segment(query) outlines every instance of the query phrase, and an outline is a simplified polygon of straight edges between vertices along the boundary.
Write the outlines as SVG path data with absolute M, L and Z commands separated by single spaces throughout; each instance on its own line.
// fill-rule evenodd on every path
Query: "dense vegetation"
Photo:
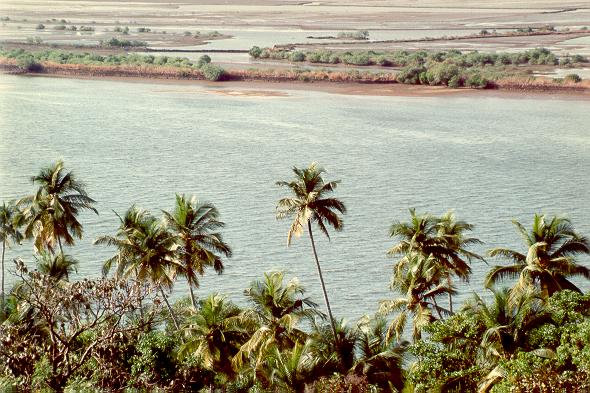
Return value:
M 541 392 L 586 391 L 590 388 L 590 295 L 583 294 L 571 280 L 572 276 L 590 279 L 590 270 L 576 258 L 590 252 L 590 243 L 566 218 L 535 215 L 530 229 L 515 220 L 515 228 L 524 241 L 521 249 L 495 248 L 487 254 L 503 263 L 490 269 L 485 282 L 488 293 L 480 291 L 461 307 L 453 299 L 461 284 L 470 280 L 472 264 L 485 262 L 472 248 L 481 241 L 468 235 L 474 226 L 456 218 L 452 212 L 437 216 L 410 211 L 409 221 L 395 221 L 390 228 L 392 246 L 387 252 L 394 260 L 391 283 L 392 297 L 383 301 L 353 325 L 333 316 L 325 289 L 326 316 L 295 278 L 288 278 L 281 272 L 266 272 L 243 291 L 249 306 L 239 307 L 230 299 L 216 292 L 197 300 L 193 289 L 199 287 L 199 279 L 210 267 L 220 274 L 233 249 L 223 240 L 223 223 L 215 206 L 184 195 L 177 195 L 172 209 L 157 217 L 135 205 L 119 215 L 119 227 L 95 240 L 96 246 L 109 246 L 114 255 L 104 262 L 102 279 L 73 279 L 78 263 L 68 252 L 84 234 L 78 215 L 83 211 L 98 213 L 83 183 L 59 161 L 31 177 L 34 185 L 31 195 L 0 205 L 0 240 L 2 244 L 2 281 L 0 311 L 0 388 L 58 392 L 137 391 L 315 392 L 471 392 Z M 315 228 L 325 235 L 343 228 L 344 204 L 334 196 L 338 182 L 324 180 L 325 171 L 314 163 L 307 168 L 294 168 L 291 180 L 277 182 L 289 192 L 277 204 L 277 219 L 289 218 L 288 241 L 309 233 L 321 287 L 325 287 L 313 236 Z M 4 286 L 4 249 L 22 241 L 32 242 L 37 267 L 33 270 L 21 257 L 14 260 L 12 273 L 18 280 L 6 293 Z M 187 278 L 189 295 L 171 305 L 168 297 L 178 277 Z
M 437 85 L 447 85 L 451 87 L 486 87 L 494 81 L 505 77 L 518 75 L 526 76 L 527 72 L 516 68 L 515 66 L 528 65 L 557 65 L 565 67 L 571 67 L 588 63 L 588 59 L 582 55 L 564 56 L 560 58 L 547 49 L 542 48 L 515 53 L 501 53 L 461 52 L 457 50 L 441 51 L 414 51 L 400 50 L 391 52 L 383 51 L 332 51 L 323 49 L 308 51 L 262 48 L 254 46 L 249 52 L 251 57 L 263 59 L 287 60 L 291 62 L 307 62 L 315 64 L 341 64 L 359 66 L 377 66 L 402 68 L 397 76 L 397 81 L 401 83 Z
M 183 68 L 201 71 L 205 78 L 211 80 L 218 80 L 223 79 L 224 71 L 221 67 L 210 63 L 211 59 L 206 55 L 202 56 L 196 64 L 184 57 L 176 57 L 130 54 L 114 54 L 104 55 L 86 52 L 67 52 L 56 50 L 50 50 L 31 52 L 20 48 L 12 50 L 6 50 L 0 49 L 0 57 L 15 59 L 21 68 L 28 71 L 41 71 L 43 67 L 42 62 L 48 62 L 59 64 L 75 64 L 105 66 L 119 66 L 123 65 L 136 66 Z M 113 39 L 102 43 L 103 46 L 114 47 L 145 46 L 144 42 Z

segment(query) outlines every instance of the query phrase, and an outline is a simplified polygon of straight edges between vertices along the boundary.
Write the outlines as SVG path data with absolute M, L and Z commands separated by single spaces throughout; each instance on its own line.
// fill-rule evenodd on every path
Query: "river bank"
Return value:
M 38 70 L 24 71 L 17 63 L 16 59 L 0 58 L 0 71 L 13 74 L 49 76 L 88 79 L 101 79 L 183 83 L 205 83 L 217 86 L 245 88 L 270 89 L 282 88 L 289 90 L 311 90 L 352 95 L 395 96 L 423 96 L 469 94 L 496 94 L 500 92 L 512 96 L 524 95 L 569 96 L 586 99 L 590 98 L 590 84 L 587 80 L 578 83 L 568 82 L 557 82 L 548 78 L 526 78 L 520 77 L 506 78 L 496 81 L 488 89 L 455 88 L 398 83 L 395 73 L 376 73 L 353 71 L 310 71 L 289 69 L 271 70 L 224 70 L 222 80 L 217 82 L 207 81 L 201 70 L 195 68 L 146 65 L 119 65 L 61 64 L 50 62 L 43 62 Z

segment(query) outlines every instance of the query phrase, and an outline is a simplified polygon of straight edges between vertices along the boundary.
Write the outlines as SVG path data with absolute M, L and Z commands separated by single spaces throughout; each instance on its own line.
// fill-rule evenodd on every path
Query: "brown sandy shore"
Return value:
M 356 80 L 320 80 L 302 81 L 283 72 L 275 74 L 251 75 L 242 70 L 227 71 L 228 80 L 214 82 L 205 80 L 196 71 L 191 75 L 180 76 L 178 70 L 160 69 L 155 70 L 148 67 L 108 67 L 75 65 L 65 68 L 61 65 L 54 67 L 47 63 L 43 72 L 18 72 L 16 67 L 0 57 L 0 73 L 15 74 L 31 77 L 52 77 L 78 79 L 103 80 L 172 85 L 188 85 L 193 84 L 208 88 L 208 92 L 223 95 L 243 97 L 259 96 L 276 97 L 288 96 L 288 91 L 315 91 L 346 95 L 375 96 L 430 97 L 450 96 L 455 97 L 496 97 L 519 98 L 590 100 L 590 84 L 588 80 L 582 83 L 561 85 L 542 79 L 533 84 L 526 84 L 519 80 L 499 82 L 499 87 L 492 89 L 449 88 L 444 86 L 409 85 L 397 83 L 393 80 L 384 81 Z

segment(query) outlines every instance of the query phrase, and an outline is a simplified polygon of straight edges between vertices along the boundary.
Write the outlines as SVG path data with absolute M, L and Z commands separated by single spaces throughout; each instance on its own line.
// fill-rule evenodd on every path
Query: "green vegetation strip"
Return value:
M 571 67 L 587 64 L 588 59 L 578 55 L 559 58 L 547 49 L 538 49 L 517 53 L 489 53 L 449 51 L 428 52 L 424 51 L 411 52 L 407 51 L 385 52 L 366 51 L 346 52 L 317 51 L 307 52 L 263 49 L 255 47 L 250 50 L 251 57 L 264 59 L 268 58 L 286 60 L 296 64 L 294 68 L 270 69 L 225 70 L 212 62 L 209 56 L 203 54 L 196 63 L 184 57 L 177 57 L 129 54 L 113 54 L 103 55 L 95 53 L 65 52 L 57 50 L 29 51 L 22 49 L 0 50 L 0 59 L 6 59 L 18 72 L 43 72 L 69 74 L 88 74 L 93 75 L 206 79 L 211 81 L 228 80 L 301 81 L 307 82 L 324 81 L 334 82 L 389 83 L 417 84 L 437 86 L 480 88 L 553 89 L 584 89 L 588 85 L 578 84 L 582 79 L 574 73 L 561 78 L 537 80 L 532 73 L 534 67 L 545 65 Z M 316 64 L 343 64 L 356 66 L 342 69 L 300 68 L 306 62 Z M 361 69 L 366 65 L 383 65 L 382 71 Z M 118 40 L 112 45 L 117 46 L 122 42 Z

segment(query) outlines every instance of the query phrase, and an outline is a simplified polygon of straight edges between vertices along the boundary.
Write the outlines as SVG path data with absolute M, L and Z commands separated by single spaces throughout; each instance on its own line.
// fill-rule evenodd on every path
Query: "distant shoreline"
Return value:
M 460 88 L 404 84 L 396 82 L 393 74 L 389 76 L 365 74 L 325 73 L 311 71 L 307 73 L 296 72 L 289 70 L 226 70 L 223 81 L 207 81 L 198 70 L 168 67 L 129 66 L 103 66 L 79 64 L 60 64 L 47 62 L 43 63 L 43 72 L 26 72 L 21 70 L 12 59 L 0 58 L 0 72 L 15 75 L 61 77 L 66 78 L 141 82 L 152 83 L 196 83 L 213 87 L 225 87 L 275 89 L 321 91 L 331 93 L 349 95 L 424 97 L 433 96 L 463 96 L 483 95 L 521 97 L 560 97 L 576 99 L 590 99 L 590 85 L 587 81 L 575 84 L 558 84 L 548 79 L 537 78 L 533 82 L 515 78 L 497 81 L 495 87 L 486 89 Z

